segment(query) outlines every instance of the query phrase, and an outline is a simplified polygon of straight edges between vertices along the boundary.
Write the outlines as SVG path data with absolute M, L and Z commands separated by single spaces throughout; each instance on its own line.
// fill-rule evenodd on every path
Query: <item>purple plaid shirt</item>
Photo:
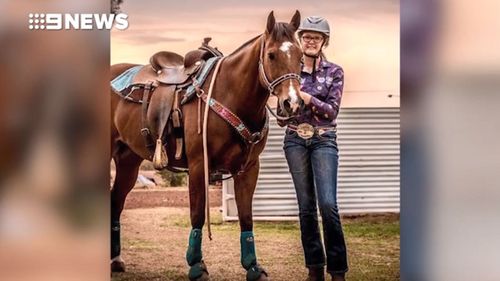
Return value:
M 311 95 L 312 96 L 311 101 L 295 119 L 293 123 L 299 124 L 305 122 L 315 126 L 336 126 L 336 121 L 341 101 L 343 90 L 344 74 L 343 70 L 340 66 L 322 59 L 316 71 L 316 79 L 313 83 L 312 74 L 302 71 L 301 72 L 301 90 Z

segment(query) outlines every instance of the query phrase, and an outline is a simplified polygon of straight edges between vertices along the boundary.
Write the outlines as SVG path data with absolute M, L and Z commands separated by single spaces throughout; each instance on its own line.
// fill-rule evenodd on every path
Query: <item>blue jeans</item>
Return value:
M 298 201 L 302 245 L 304 250 L 305 262 L 308 268 L 325 266 L 325 254 L 319 230 L 317 210 L 318 205 L 322 219 L 324 243 L 326 251 L 327 271 L 331 273 L 342 273 L 348 270 L 346 247 L 337 204 L 338 151 L 335 132 L 331 131 L 325 133 L 321 136 L 315 135 L 307 140 L 301 139 L 295 131 L 287 130 L 284 142 L 284 149 L 289 168 L 293 179 Z

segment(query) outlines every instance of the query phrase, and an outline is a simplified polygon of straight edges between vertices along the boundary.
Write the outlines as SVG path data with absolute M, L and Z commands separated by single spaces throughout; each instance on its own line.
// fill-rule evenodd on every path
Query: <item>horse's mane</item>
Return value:
M 291 25 L 286 23 L 280 22 L 275 25 L 275 26 L 271 35 L 271 38 L 276 41 L 282 41 L 286 40 L 293 41 L 295 40 L 295 31 L 291 29 Z M 246 47 L 262 36 L 264 34 L 259 34 L 246 42 L 230 54 L 229 56 L 231 56 L 239 52 Z
M 229 56 L 231 56 L 237 53 L 246 47 L 251 44 L 256 40 L 262 36 L 262 34 L 260 34 L 251 39 L 246 42 L 230 54 Z

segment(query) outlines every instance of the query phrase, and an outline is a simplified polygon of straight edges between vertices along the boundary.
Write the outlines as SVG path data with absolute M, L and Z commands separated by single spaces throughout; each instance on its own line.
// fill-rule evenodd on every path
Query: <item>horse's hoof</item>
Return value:
M 261 266 L 257 264 L 249 269 L 247 272 L 246 279 L 248 281 L 268 281 L 270 280 L 267 273 Z
M 267 275 L 263 273 L 262 275 L 261 273 L 260 279 L 259 277 L 258 281 L 268 281 L 270 280 Z
M 203 273 L 199 278 L 193 280 L 198 281 L 209 281 L 210 279 L 208 274 L 207 273 Z
M 210 280 L 208 271 L 206 266 L 204 262 L 202 260 L 201 262 L 194 264 L 190 269 L 188 275 L 190 281 L 208 281 Z
M 125 272 L 125 264 L 123 260 L 119 257 L 115 257 L 111 262 L 111 272 Z

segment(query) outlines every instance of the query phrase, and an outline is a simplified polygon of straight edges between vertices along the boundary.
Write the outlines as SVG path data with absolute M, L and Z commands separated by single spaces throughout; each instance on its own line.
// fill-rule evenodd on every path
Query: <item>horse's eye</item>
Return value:
M 275 58 L 275 54 L 273 53 L 268 53 L 268 56 L 270 60 L 274 60 Z

